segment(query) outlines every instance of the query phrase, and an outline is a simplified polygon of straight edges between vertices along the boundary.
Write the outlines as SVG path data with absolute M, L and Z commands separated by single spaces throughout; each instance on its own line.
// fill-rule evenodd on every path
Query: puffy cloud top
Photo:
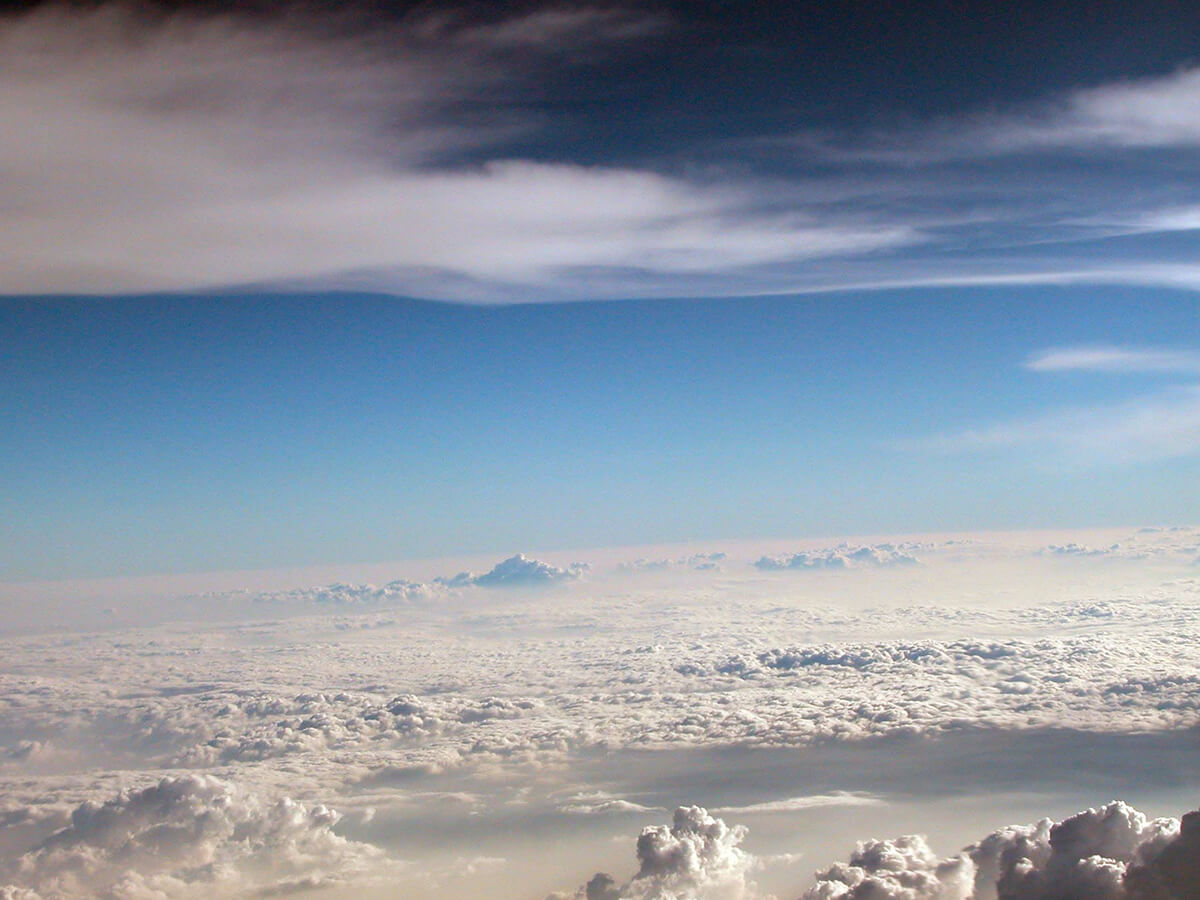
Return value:
M 852 547 L 845 545 L 827 549 L 772 556 L 763 556 L 754 565 L 763 570 L 820 570 L 902 566 L 919 564 L 919 560 L 905 548 L 886 543 L 873 546 Z
M 1200 813 L 1188 813 L 1182 823 L 1173 819 L 1150 819 L 1124 802 L 1115 801 L 1099 809 L 1089 809 L 1056 824 L 1047 818 L 1033 825 L 1002 828 L 950 859 L 937 859 L 921 836 L 910 835 L 893 840 L 861 842 L 846 864 L 838 864 L 818 874 L 816 884 L 804 894 L 804 900 L 1084 900 L 1190 900 L 1200 895 Z
M 755 859 L 739 847 L 747 831 L 743 826 L 729 826 L 699 806 L 676 808 L 671 825 L 646 826 L 637 840 L 638 873 L 628 882 L 620 886 L 607 874 L 599 873 L 576 895 L 583 900 L 691 900 L 695 898 L 734 900 L 750 895 L 754 887 L 746 879 Z
M 124 792 L 104 802 L 86 801 L 72 811 L 69 825 L 0 870 L 0 879 L 11 883 L 0 891 L 1 898 L 78 898 L 185 897 L 218 887 L 231 892 L 247 892 L 282 884 L 316 885 L 345 879 L 380 861 L 381 852 L 371 846 L 346 840 L 331 831 L 340 815 L 322 805 L 307 806 L 287 797 L 268 802 L 211 776 L 168 777 L 142 790 Z
M 586 567 L 581 564 L 573 564 L 565 569 L 534 559 L 519 553 L 500 562 L 491 571 L 470 579 L 473 584 L 488 587 L 513 587 L 548 584 L 577 578 Z

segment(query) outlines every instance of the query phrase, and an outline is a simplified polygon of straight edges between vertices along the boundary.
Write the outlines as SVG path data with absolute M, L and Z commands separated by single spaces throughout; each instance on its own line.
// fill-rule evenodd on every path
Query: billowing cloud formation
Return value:
M 261 592 L 249 595 L 255 603 L 268 604 L 370 605 L 400 605 L 416 601 L 428 600 L 444 594 L 444 586 L 438 583 L 426 584 L 397 579 L 380 586 L 370 584 L 336 583 L 318 587 L 302 588 L 285 591 Z
M 621 569 L 627 571 L 663 571 L 671 569 L 683 568 L 702 571 L 719 569 L 722 561 L 726 560 L 726 554 L 722 552 L 702 552 L 680 557 L 651 559 L 641 558 L 619 564 Z
M 702 808 L 693 806 L 677 808 L 670 826 L 661 825 L 645 827 L 637 841 L 638 870 L 634 878 L 620 886 L 607 874 L 597 874 L 577 895 L 582 900 L 737 900 L 753 893 L 753 885 L 746 880 L 754 858 L 739 847 L 747 831 L 741 826 L 731 827 Z
M 735 822 L 755 815 L 781 832 L 809 821 L 881 820 L 894 791 L 907 794 L 1076 787 L 1110 792 L 1100 776 L 1152 788 L 1176 783 L 1200 717 L 1200 586 L 1193 566 L 1200 532 L 1168 528 L 895 544 L 921 556 L 920 568 L 851 567 L 829 578 L 760 572 L 748 564 L 772 546 L 735 547 L 722 572 L 678 570 L 668 579 L 609 567 L 554 591 L 431 587 L 435 602 L 400 601 L 393 612 L 368 587 L 331 586 L 272 604 L 251 594 L 194 597 L 163 624 L 7 637 L 0 660 L 0 882 L 52 897 L 73 871 L 103 891 L 182 876 L 177 895 L 215 897 L 317 884 L 371 878 L 390 864 L 361 843 L 339 843 L 339 832 L 415 862 L 373 890 L 410 896 L 481 896 L 478 886 L 452 886 L 428 847 L 433 834 L 445 864 L 467 870 L 477 856 L 510 856 L 512 900 L 578 884 L 597 868 L 617 877 L 592 883 L 592 895 L 750 897 L 749 878 L 778 890 L 785 861 L 764 854 L 753 869 Z M 585 839 L 604 842 L 619 821 L 653 822 L 687 790 L 700 790 L 711 817 L 690 814 L 655 833 L 627 871 L 614 862 L 575 867 Z M 568 847 L 536 889 L 516 872 L 545 847 L 538 836 L 561 828 Z M 961 883 L 913 844 L 888 855 L 948 886 Z M 230 602 L 245 606 L 250 620 L 206 620 L 205 612 Z M 1048 546 L 1109 548 L 1112 558 L 1041 553 Z M 1051 844 L 1030 830 L 1033 867 L 1048 872 L 1038 849 Z M 1185 860 L 1154 875 L 1146 883 L 1176 883 Z M 1122 852 L 1089 837 L 1088 848 L 1120 862 Z M 334 806 L 347 816 L 335 829 L 319 804 Z M 684 560 L 684 550 L 642 554 Z M 510 839 L 528 824 L 529 842 Z M 1072 771 L 1078 757 L 1096 764 Z
M 969 862 L 962 858 L 939 861 L 921 836 L 911 835 L 894 840 L 872 841 L 861 843 L 846 865 L 837 865 L 818 876 L 818 884 L 805 894 L 804 900 L 919 900 L 964 900 L 971 896 L 972 872 Z
M 287 798 L 266 802 L 214 777 L 194 775 L 167 778 L 143 790 L 124 792 L 104 802 L 85 801 L 70 814 L 70 824 L 28 852 L 0 868 L 0 882 L 11 882 L 6 896 L 60 898 L 164 898 L 205 896 L 213 889 L 246 893 L 265 887 L 312 886 L 354 878 L 377 866 L 381 872 L 382 854 L 373 847 L 341 838 L 331 830 L 339 815 L 320 805 L 310 807 Z
M 787 569 L 804 570 L 841 569 L 860 567 L 883 567 L 913 565 L 920 561 L 905 548 L 886 543 L 873 546 L 852 547 L 844 545 L 829 549 L 776 556 L 763 556 L 754 564 L 757 568 L 765 570 L 783 570 Z
M 1189 900 L 1200 893 L 1200 812 L 1188 813 L 1181 823 L 1173 819 L 1150 819 L 1123 802 L 1115 801 L 1099 809 L 1089 809 L 1056 824 L 1047 819 L 1033 825 L 1002 828 L 950 859 L 938 859 L 919 835 L 860 843 L 847 864 L 839 864 L 817 875 L 817 882 L 804 896 L 804 900 L 1054 900 Z
M 544 585 L 576 578 L 588 567 L 584 564 L 576 563 L 565 569 L 528 557 L 523 554 L 517 554 L 502 561 L 485 574 L 474 576 L 465 573 L 447 581 L 449 585 L 473 584 L 485 587 L 516 587 Z
M 819 873 L 801 900 L 1143 900 L 1194 900 L 1200 890 L 1200 812 L 1189 813 L 1181 819 L 1151 819 L 1123 802 L 1115 801 L 1099 809 L 1090 809 L 1056 823 L 1046 818 L 1032 825 L 1004 827 L 950 858 L 938 858 L 921 835 L 860 842 L 848 860 Z M 697 806 L 677 809 L 672 826 L 645 827 L 636 845 L 640 869 L 630 881 L 620 885 L 608 874 L 598 874 L 575 894 L 581 900 L 697 900 L 757 897 L 754 885 L 747 880 L 757 861 L 739 847 L 746 830 L 729 826 Z

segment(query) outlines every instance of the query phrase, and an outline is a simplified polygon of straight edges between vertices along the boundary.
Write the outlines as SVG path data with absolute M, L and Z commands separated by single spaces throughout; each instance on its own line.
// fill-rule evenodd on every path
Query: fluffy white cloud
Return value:
M 754 565 L 761 570 L 779 570 L 790 569 L 805 570 L 842 569 L 858 567 L 884 567 L 914 565 L 919 563 L 918 559 L 908 551 L 913 548 L 901 547 L 886 543 L 877 545 L 853 547 L 846 545 L 820 550 L 773 556 L 763 556 Z
M 620 568 L 626 571 L 645 571 L 650 572 L 681 568 L 691 569 L 699 571 L 718 570 L 726 558 L 726 554 L 722 552 L 702 552 L 679 557 L 650 559 L 641 558 L 621 563 Z
M 597 874 L 575 895 L 583 900 L 737 900 L 753 895 L 753 884 L 747 880 L 755 859 L 739 847 L 747 831 L 741 826 L 731 827 L 702 808 L 693 806 L 676 808 L 671 825 L 647 826 L 638 838 L 636 848 L 639 869 L 632 879 L 620 886 L 606 873 Z
M 676 804 L 713 772 L 706 760 L 779 759 L 885 756 L 949 759 L 959 746 L 987 755 L 1007 779 L 1011 746 L 1052 747 L 1055 759 L 1141 740 L 1174 753 L 1200 718 L 1200 587 L 1194 567 L 1198 531 L 1168 527 L 1135 532 L 1016 536 L 1004 542 L 895 543 L 923 560 L 903 573 L 868 563 L 822 579 L 756 571 L 751 562 L 776 546 L 752 544 L 723 560 L 723 571 L 673 570 L 668 578 L 610 567 L 557 592 L 435 588 L 436 603 L 398 601 L 385 615 L 371 589 L 334 585 L 273 604 L 239 593 L 255 620 L 198 623 L 214 597 L 180 607 L 180 621 L 150 627 L 6 637 L 0 663 L 0 882 L 43 892 L 55 859 L 92 854 L 99 884 L 164 875 L 153 862 L 118 873 L 122 861 L 79 832 L 63 845 L 46 843 L 54 831 L 71 830 L 74 810 L 111 807 L 137 847 L 151 820 L 134 820 L 140 791 L 166 777 L 176 791 L 163 820 L 186 831 L 189 810 L 230 797 L 232 827 L 263 834 L 279 798 L 292 797 L 311 814 L 324 802 L 345 811 L 344 833 L 383 844 L 443 828 L 448 841 L 484 841 L 522 826 L 563 830 L 564 839 Z M 781 828 L 846 807 L 828 818 L 874 817 L 873 805 L 892 801 L 888 782 L 846 780 L 847 762 L 834 778 L 790 781 L 769 769 L 741 794 L 732 788 L 699 796 L 716 817 L 767 816 Z M 349 847 L 344 867 L 310 815 L 310 868 L 267 870 L 258 850 L 218 836 L 166 858 L 199 882 L 205 852 L 236 872 L 228 883 L 280 888 L 308 879 L 352 878 L 360 847 Z M 658 849 L 693 846 L 706 889 L 748 890 L 735 867 L 726 882 L 709 877 L 746 848 L 692 817 L 659 831 Z M 602 866 L 622 878 L 593 888 L 683 892 L 685 866 L 634 879 L 607 857 Z M 496 840 L 491 846 L 445 846 L 445 860 L 509 854 Z M 1043 547 L 1112 547 L 1123 548 L 1117 558 L 1043 553 Z M 965 783 L 989 776 L 937 771 L 938 788 Z M 545 881 L 542 889 L 577 884 L 588 867 Z M 764 869 L 754 880 L 778 885 L 777 871 Z M 181 769 L 221 779 L 180 780 Z M 653 558 L 685 559 L 689 554 L 655 551 Z
M 909 835 L 893 840 L 874 840 L 861 843 L 845 865 L 839 864 L 818 875 L 818 883 L 804 895 L 804 900 L 916 900 L 967 900 L 971 895 L 973 870 L 969 861 L 961 857 L 940 862 L 920 835 Z
M 0 880 L 11 882 L 11 896 L 22 897 L 21 890 L 56 898 L 157 898 L 206 896 L 213 890 L 245 892 L 290 885 L 310 886 L 356 878 L 381 865 L 382 853 L 369 845 L 348 841 L 331 831 L 339 815 L 321 805 L 310 807 L 287 798 L 267 802 L 213 777 L 192 775 L 167 778 L 146 789 L 124 792 L 103 802 L 86 801 L 71 812 L 69 825 L 14 860 L 5 861 Z
M 1194 900 L 1200 880 L 1200 812 L 1188 813 L 1182 820 L 1149 818 L 1123 802 L 1115 801 L 1099 809 L 1089 809 L 1056 823 L 1047 818 L 1030 825 L 1004 827 L 949 858 L 939 858 L 921 834 L 860 842 L 847 861 L 816 873 L 814 884 L 803 893 L 803 900 L 1104 900 Z M 598 874 L 574 895 L 582 900 L 705 900 L 709 898 L 750 898 L 758 895 L 748 876 L 760 862 L 740 848 L 746 830 L 729 826 L 697 806 L 677 809 L 672 826 L 645 827 L 637 843 L 639 871 L 623 885 L 605 873 Z
M 1047 818 L 1033 825 L 1003 828 L 948 859 L 938 859 L 921 836 L 911 835 L 892 840 L 874 840 L 860 843 L 847 864 L 839 864 L 817 875 L 817 883 L 804 894 L 805 900 L 1064 900 L 1083 898 L 1098 900 L 1188 900 L 1200 885 L 1200 813 L 1188 813 L 1182 823 L 1173 819 L 1150 819 L 1121 801 L 1115 801 L 1099 809 L 1089 809 L 1056 824 Z
M 522 554 L 517 554 L 502 561 L 488 572 L 470 579 L 470 583 L 486 587 L 517 587 L 548 584 L 576 578 L 588 567 L 584 564 L 575 563 L 565 569 L 534 559 L 529 558 Z

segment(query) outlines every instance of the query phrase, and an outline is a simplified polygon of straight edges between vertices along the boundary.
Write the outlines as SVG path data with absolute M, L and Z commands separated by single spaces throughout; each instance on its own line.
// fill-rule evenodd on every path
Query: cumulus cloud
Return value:
M 599 873 L 575 894 L 581 900 L 739 900 L 752 895 L 754 888 L 748 877 L 755 859 L 739 847 L 747 833 L 743 826 L 729 826 L 699 806 L 676 808 L 671 825 L 647 826 L 637 840 L 636 850 L 639 869 L 632 879 L 621 886 L 608 874 Z
M 932 900 L 965 900 L 970 897 L 973 872 L 969 861 L 962 857 L 940 862 L 921 836 L 910 835 L 893 840 L 876 840 L 860 843 L 847 864 L 838 864 L 817 876 L 817 884 L 804 894 L 804 900 Z
M 1115 801 L 1099 809 L 1089 809 L 1058 823 L 1046 819 L 1032 825 L 1003 828 L 951 858 L 939 860 L 920 835 L 860 843 L 848 861 L 817 874 L 816 884 L 805 893 L 804 900 L 1058 900 L 1087 897 L 1091 900 L 1188 900 L 1200 886 L 1200 813 L 1188 813 L 1181 822 L 1173 819 L 1151 819 L 1121 801 Z
M 444 586 L 439 584 L 426 584 L 397 579 L 380 586 L 367 583 L 334 583 L 329 585 L 280 591 L 257 592 L 249 595 L 255 603 L 272 604 L 364 605 L 369 604 L 384 606 L 399 605 L 432 599 L 444 595 Z
M 523 554 L 517 554 L 502 561 L 486 573 L 476 576 L 467 576 L 466 580 L 473 584 L 485 587 L 518 587 L 544 585 L 578 578 L 587 568 L 586 564 L 574 563 L 565 569 L 528 557 Z M 465 576 L 458 576 L 449 583 L 459 583 Z
M 801 552 L 790 554 L 762 557 L 753 564 L 761 570 L 833 570 L 863 567 L 868 568 L 907 566 L 919 564 L 919 560 L 906 549 L 887 543 L 873 546 L 852 547 L 847 545 L 822 550 Z
M 722 552 L 702 552 L 679 557 L 650 559 L 641 558 L 621 563 L 619 568 L 624 571 L 636 572 L 649 571 L 665 571 L 670 569 L 683 568 L 700 571 L 719 570 L 722 562 L 726 559 L 726 554 Z
M 151 787 L 122 793 L 103 802 L 86 801 L 71 812 L 69 825 L 0 869 L 0 881 L 9 881 L 10 896 L 137 898 L 195 897 L 207 895 L 213 890 L 247 892 L 284 885 L 312 886 L 349 880 L 382 868 L 383 854 L 376 848 L 344 839 L 331 831 L 339 814 L 320 805 L 308 806 L 290 799 L 266 800 L 210 776 L 167 777 Z
M 1125 803 L 1116 801 L 1098 809 L 1089 809 L 1056 823 L 1047 818 L 1031 825 L 1003 827 L 947 859 L 938 857 L 921 834 L 860 842 L 846 862 L 816 873 L 814 884 L 804 892 L 802 900 L 1112 900 L 1194 900 L 1200 882 L 1200 811 L 1179 819 L 1150 819 Z M 605 873 L 598 874 L 574 895 L 581 900 L 703 900 L 707 898 L 748 898 L 758 895 L 748 876 L 761 861 L 740 848 L 746 829 L 726 824 L 699 807 L 680 807 L 671 826 L 645 827 L 637 844 L 639 871 L 623 885 Z

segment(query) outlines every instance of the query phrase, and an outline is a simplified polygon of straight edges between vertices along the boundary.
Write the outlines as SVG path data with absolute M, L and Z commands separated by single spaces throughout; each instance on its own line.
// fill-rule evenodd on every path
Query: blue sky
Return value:
M 761 4 L 753 17 L 727 2 L 416 4 L 395 0 L 326 12 L 285 4 L 173 2 L 142 7 L 5 3 L 0 18 L 0 502 L 0 580 L 259 567 L 686 539 L 1184 521 L 1196 506 L 1200 411 L 1196 300 L 1200 222 L 1200 13 L 1169 3 L 1140 5 L 1137 17 L 1100 5 L 1010 5 L 1002 18 L 987 4 Z
M 1200 365 L 1195 295 L 1143 289 L 1028 287 L 889 291 L 798 297 L 666 300 L 480 307 L 366 295 L 281 295 L 10 300 L 0 306 L 2 402 L 3 570 L 12 579 L 282 566 L 677 540 L 1187 522 L 1200 499 L 1195 404 L 1171 393 L 1196 384 Z M 1186 433 L 1155 432 L 1131 443 L 1126 431 L 1162 405 Z M 1073 348 L 1080 354 L 1031 369 L 1039 353 Z

